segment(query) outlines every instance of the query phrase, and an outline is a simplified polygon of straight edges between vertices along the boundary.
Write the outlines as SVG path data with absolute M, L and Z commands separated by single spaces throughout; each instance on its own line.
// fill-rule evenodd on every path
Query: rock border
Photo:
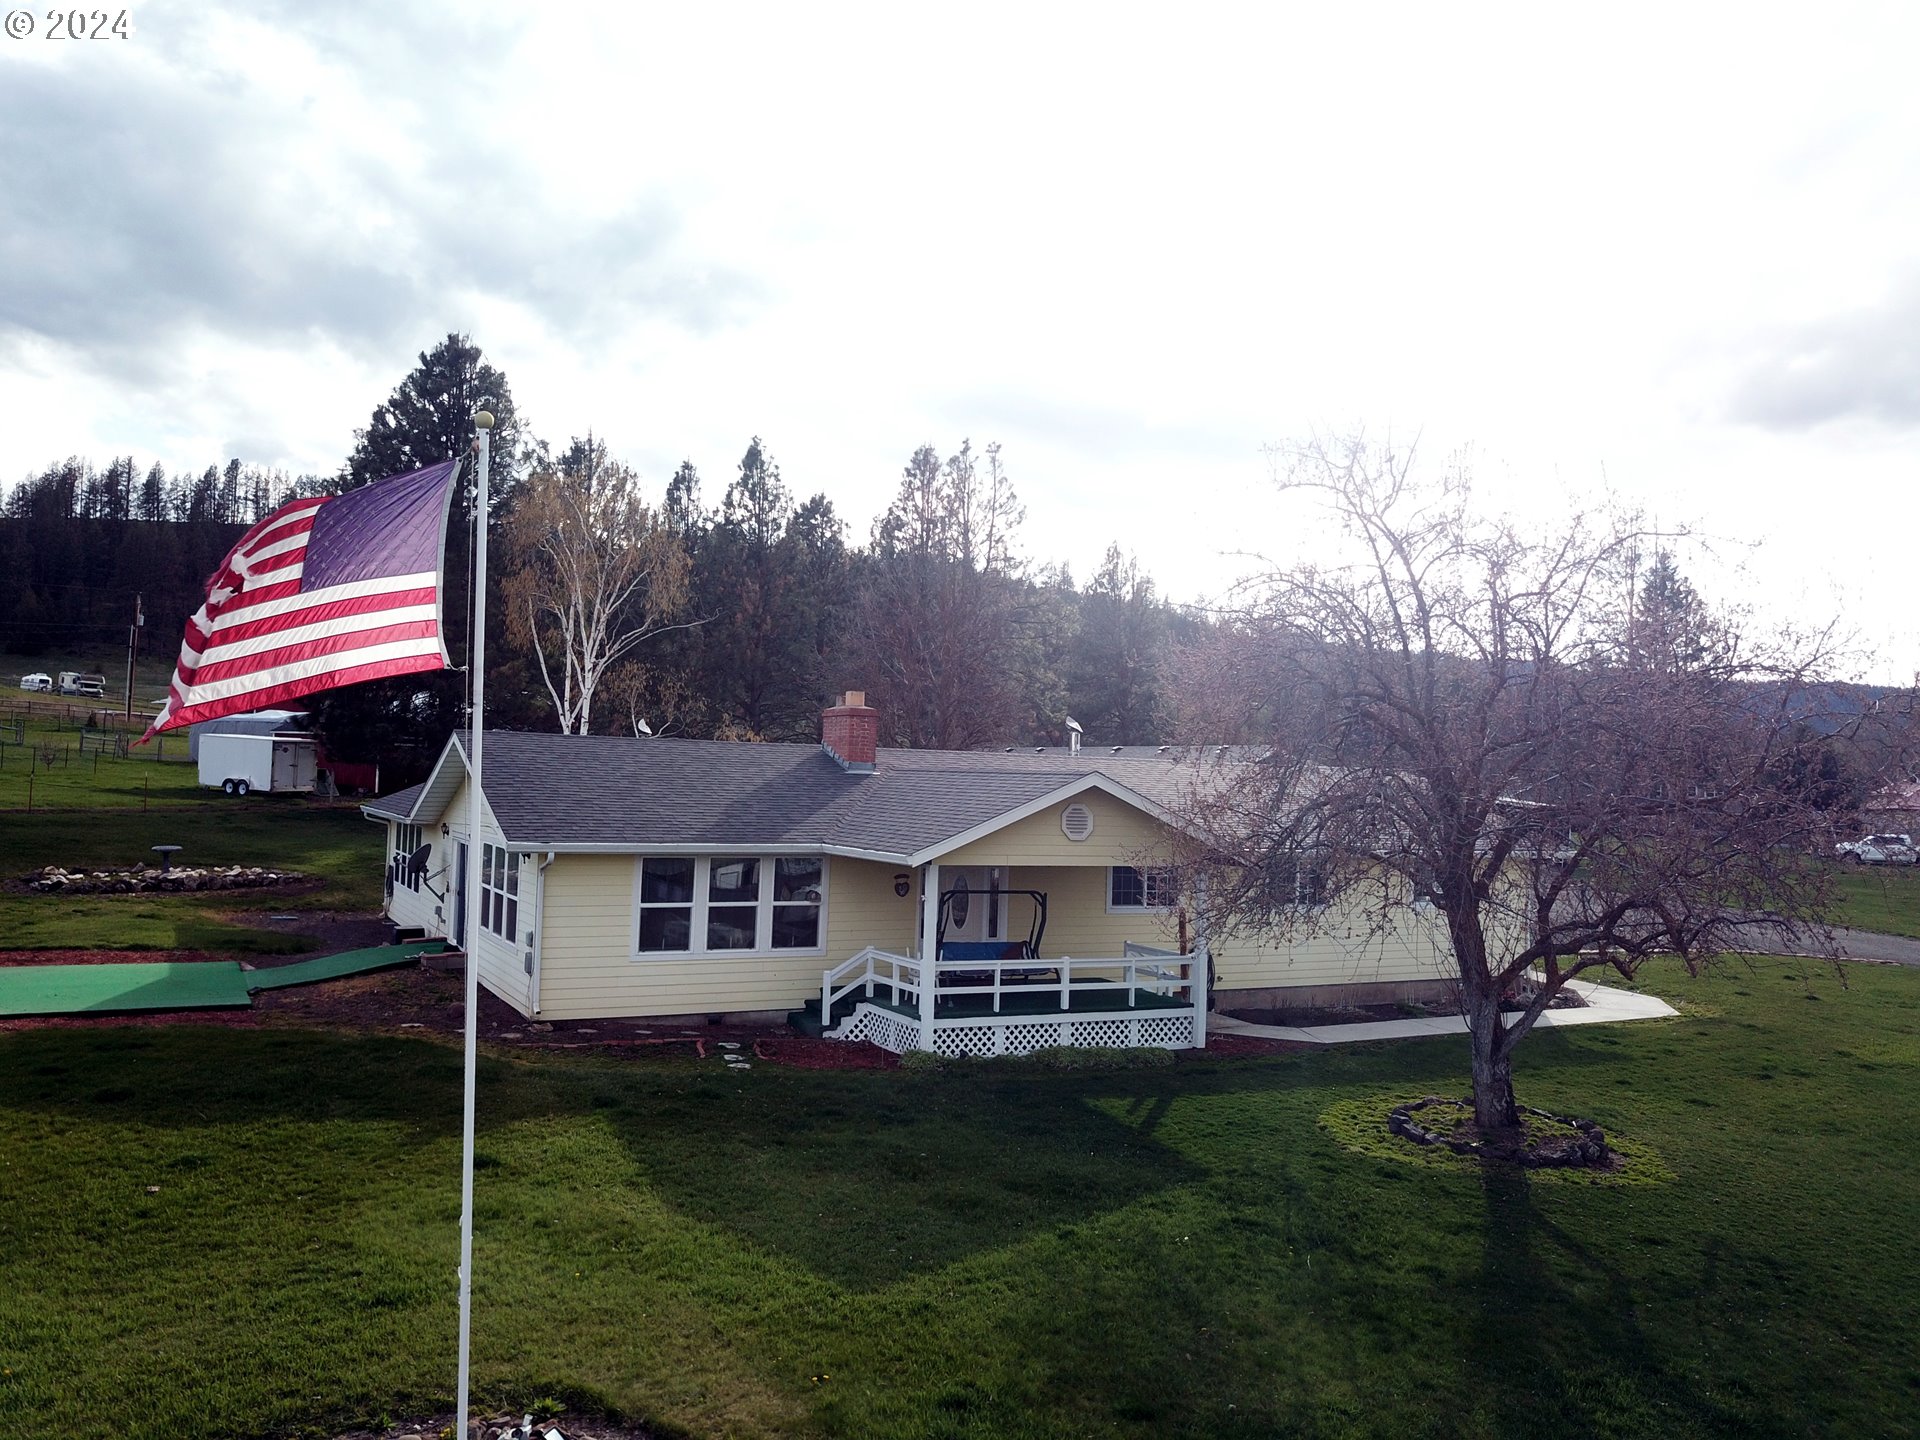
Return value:
M 305 883 L 310 877 L 300 872 L 257 866 L 175 866 L 167 870 L 154 865 L 122 869 L 74 870 L 51 864 L 25 876 L 22 882 L 30 892 L 54 894 L 110 894 L 196 892 L 277 887 Z
M 1529 1168 L 1578 1168 L 1604 1170 L 1617 1164 L 1617 1157 L 1607 1145 L 1604 1132 L 1595 1122 L 1581 1117 L 1562 1116 L 1529 1105 L 1516 1106 L 1521 1113 L 1567 1129 L 1566 1136 L 1552 1136 L 1522 1145 L 1505 1145 L 1478 1138 L 1464 1138 L 1424 1126 L 1413 1118 L 1416 1113 L 1439 1106 L 1471 1113 L 1471 1101 L 1430 1095 L 1392 1107 L 1386 1125 L 1392 1134 L 1424 1146 L 1443 1146 L 1456 1154 L 1508 1161 Z

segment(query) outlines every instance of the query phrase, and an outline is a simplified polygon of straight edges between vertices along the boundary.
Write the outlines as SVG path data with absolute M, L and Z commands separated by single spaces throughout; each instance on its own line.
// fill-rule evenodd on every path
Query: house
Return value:
M 824 713 L 820 746 L 487 732 L 481 833 L 471 833 L 464 736 L 449 743 L 426 782 L 362 807 L 388 828 L 388 913 L 397 928 L 464 941 L 467 845 L 483 847 L 479 982 L 522 1014 L 547 1020 L 630 1017 L 776 1020 L 810 1006 L 831 1035 L 953 1054 L 1019 1053 L 1054 1045 L 1203 1045 L 1207 1009 L 1411 997 L 1445 988 L 1445 939 L 1428 917 L 1410 908 L 1395 926 L 1322 924 L 1311 940 L 1205 938 L 1181 906 L 1163 869 L 1187 769 L 1173 747 L 1031 748 L 977 753 L 879 748 L 877 714 L 856 691 Z

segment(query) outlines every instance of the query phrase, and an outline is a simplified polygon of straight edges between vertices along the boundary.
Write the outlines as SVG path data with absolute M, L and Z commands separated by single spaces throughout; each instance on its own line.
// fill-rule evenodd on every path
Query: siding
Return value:
M 581 1019 L 795 1009 L 820 991 L 822 973 L 871 943 L 903 953 L 910 942 L 916 909 L 914 896 L 896 897 L 892 878 L 898 867 L 836 857 L 826 860 L 826 954 L 748 953 L 707 956 L 637 958 L 634 949 L 633 898 L 636 862 L 632 856 L 560 855 L 548 869 L 541 955 L 540 1014 L 543 1019 Z
M 1173 915 L 1148 912 L 1107 912 L 1108 868 L 1103 865 L 1079 867 L 1014 868 L 1010 873 L 1009 888 L 1041 890 L 1048 895 L 1048 924 L 1040 946 L 1042 957 L 1112 958 L 1122 956 L 1127 940 L 1170 950 L 1177 946 L 1177 921 Z M 1024 938 L 1027 910 L 1017 898 L 1009 903 L 1008 927 L 1013 937 Z
M 1386 929 L 1376 934 L 1371 918 L 1353 909 L 1320 917 L 1314 931 L 1293 937 L 1224 935 L 1213 944 L 1215 987 L 1223 989 L 1359 984 L 1438 979 L 1452 974 L 1451 951 L 1439 916 L 1402 907 L 1394 912 Z
M 524 939 L 535 918 L 532 910 L 538 861 L 530 858 L 522 869 L 519 918 L 521 935 L 515 940 L 504 940 L 482 929 L 478 932 L 476 950 L 480 984 L 525 1016 L 533 1011 L 532 979 L 526 972 Z M 439 863 L 442 845 L 449 868 L 458 861 L 458 842 L 469 837 L 468 781 L 462 780 L 442 815 L 452 832 L 451 837 L 440 837 L 433 825 L 436 853 L 429 874 Z M 451 910 L 459 887 L 450 870 L 444 883 L 447 913 L 440 932 L 450 934 L 454 927 Z M 471 844 L 501 843 L 501 834 L 490 813 L 484 817 L 482 836 Z
M 404 927 L 422 927 L 429 936 L 443 936 L 448 928 L 436 910 L 439 905 L 424 883 L 418 892 L 397 884 L 386 904 L 386 912 L 395 924 Z M 447 859 L 446 841 L 437 834 L 437 827 L 422 826 L 422 839 L 432 845 L 425 873 L 430 880 Z M 383 867 L 392 857 L 398 825 L 394 821 L 385 825 L 385 853 Z
M 1163 846 L 1164 829 L 1157 819 L 1101 791 L 1091 791 L 1018 821 L 938 858 L 941 865 L 1103 866 L 1133 863 L 1140 855 L 1158 852 Z M 1061 816 L 1068 804 L 1083 804 L 1094 814 L 1094 832 L 1086 841 L 1072 842 L 1061 830 Z

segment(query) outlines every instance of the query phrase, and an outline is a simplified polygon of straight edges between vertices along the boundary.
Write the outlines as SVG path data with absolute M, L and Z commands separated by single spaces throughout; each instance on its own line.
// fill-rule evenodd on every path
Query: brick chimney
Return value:
M 847 691 L 840 704 L 827 708 L 822 715 L 822 747 L 849 772 L 870 773 L 876 766 L 879 711 L 866 705 L 864 691 Z

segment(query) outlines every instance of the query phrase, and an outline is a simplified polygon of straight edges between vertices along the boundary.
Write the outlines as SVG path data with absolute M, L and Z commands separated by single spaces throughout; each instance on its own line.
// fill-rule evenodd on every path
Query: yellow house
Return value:
M 427 782 L 363 807 L 389 830 L 388 914 L 399 930 L 447 937 L 464 949 L 466 847 L 482 847 L 481 931 L 473 948 L 482 984 L 523 1015 L 550 1020 L 626 1017 L 788 1019 L 832 1036 L 955 1054 L 1022 1053 L 1051 1045 L 1203 1045 L 1208 1007 L 1271 1006 L 1277 994 L 1388 996 L 1438 984 L 1446 970 L 1436 930 L 1410 909 L 1405 927 L 1318 925 L 1315 940 L 1207 938 L 1179 903 L 1164 866 L 1182 771 L 1171 747 L 1040 748 L 982 752 L 898 750 L 877 746 L 878 716 L 856 692 L 824 713 L 820 746 L 488 732 L 484 804 L 474 825 L 464 748 L 451 742 Z

